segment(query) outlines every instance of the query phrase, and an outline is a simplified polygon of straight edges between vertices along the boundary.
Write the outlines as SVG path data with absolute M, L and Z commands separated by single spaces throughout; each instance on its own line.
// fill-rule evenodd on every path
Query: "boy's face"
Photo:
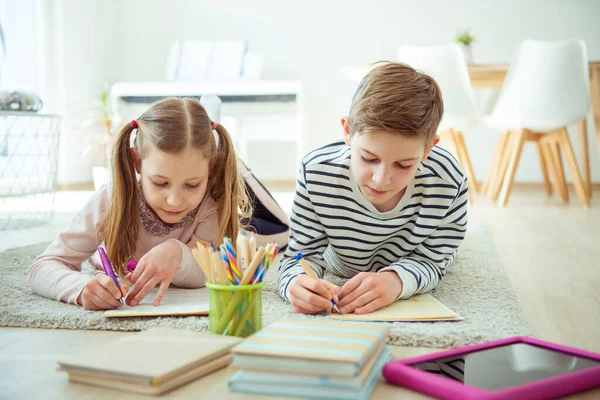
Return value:
M 439 142 L 438 136 L 428 148 L 425 147 L 425 138 L 417 136 L 406 136 L 382 130 L 372 130 L 363 133 L 357 132 L 350 136 L 350 127 L 346 118 L 342 118 L 345 143 L 351 147 L 351 170 L 364 197 L 380 212 L 385 212 L 393 210 L 402 198 L 406 188 L 415 175 L 420 162 L 426 159 L 433 146 Z

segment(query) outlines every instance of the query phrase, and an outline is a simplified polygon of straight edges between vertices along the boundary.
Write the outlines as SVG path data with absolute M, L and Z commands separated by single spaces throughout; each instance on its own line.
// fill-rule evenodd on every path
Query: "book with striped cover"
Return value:
M 290 319 L 276 322 L 260 331 L 233 348 L 234 359 L 232 364 L 234 368 L 281 372 L 286 371 L 301 374 L 349 377 L 358 375 L 366 364 L 380 353 L 389 335 L 389 328 L 386 324 L 348 322 L 317 319 Z
M 368 400 L 382 374 L 383 366 L 391 360 L 390 346 L 384 346 L 378 356 L 373 358 L 363 369 L 360 375 L 356 377 L 348 377 L 312 376 L 289 373 L 261 372 L 250 370 L 239 370 L 229 379 L 228 383 L 230 391 L 275 395 L 289 397 L 300 397 L 316 399 Z

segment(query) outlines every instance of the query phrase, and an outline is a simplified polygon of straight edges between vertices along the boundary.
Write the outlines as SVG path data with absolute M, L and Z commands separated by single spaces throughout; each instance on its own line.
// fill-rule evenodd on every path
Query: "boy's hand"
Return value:
M 181 262 L 182 256 L 182 251 L 180 245 L 173 240 L 167 240 L 167 241 L 153 248 L 140 259 L 133 273 L 127 274 L 125 278 L 134 284 L 126 299 L 127 304 L 134 306 L 140 303 L 143 298 L 159 284 L 161 284 L 153 303 L 155 307 L 159 305 L 173 278 Z
M 81 305 L 88 310 L 105 310 L 117 308 L 122 306 L 119 299 L 127 294 L 128 287 L 124 284 L 120 284 L 122 293 L 119 293 L 119 290 L 114 282 L 109 276 L 102 274 L 98 274 L 87 282 L 83 290 L 77 299 L 77 304 Z
M 311 278 L 304 274 L 300 274 L 294 278 L 290 284 L 289 291 L 290 301 L 296 313 L 315 314 L 325 310 L 331 310 L 332 306 L 331 299 L 337 302 L 341 288 L 325 280 L 319 280 Z
M 360 273 L 348 281 L 343 285 L 338 306 L 342 314 L 352 313 L 359 314 L 364 314 L 372 312 L 390 304 L 399 296 L 402 291 L 403 285 L 401 279 L 395 271 L 385 271 L 380 273 L 364 272 Z

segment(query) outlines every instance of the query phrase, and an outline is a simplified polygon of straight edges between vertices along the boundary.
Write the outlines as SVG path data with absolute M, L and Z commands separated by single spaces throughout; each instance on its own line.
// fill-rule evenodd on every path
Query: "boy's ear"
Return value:
M 141 160 L 139 156 L 137 154 L 134 147 L 130 149 L 131 152 L 134 164 L 134 167 L 137 173 L 137 174 L 141 174 Z
M 341 123 L 343 128 L 344 138 L 344 142 L 349 146 L 351 145 L 350 126 L 347 117 L 342 117 L 341 119 Z
M 423 156 L 421 161 L 425 161 L 434 146 L 439 143 L 440 139 L 441 138 L 437 135 L 436 135 L 432 143 L 426 150 Z

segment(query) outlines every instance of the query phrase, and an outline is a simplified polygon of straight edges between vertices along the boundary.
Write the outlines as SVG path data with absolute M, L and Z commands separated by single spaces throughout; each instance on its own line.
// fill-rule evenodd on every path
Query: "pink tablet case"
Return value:
M 497 399 L 529 400 L 534 399 L 551 399 L 583 391 L 600 386 L 600 365 L 598 366 L 535 382 L 499 390 L 491 391 L 471 386 L 412 367 L 417 364 L 465 354 L 512 344 L 523 343 L 576 356 L 593 360 L 600 361 L 600 354 L 593 353 L 527 337 L 512 337 L 480 344 L 467 346 L 454 349 L 406 359 L 392 361 L 384 366 L 383 375 L 388 382 L 447 400 L 464 399 L 492 400 Z

